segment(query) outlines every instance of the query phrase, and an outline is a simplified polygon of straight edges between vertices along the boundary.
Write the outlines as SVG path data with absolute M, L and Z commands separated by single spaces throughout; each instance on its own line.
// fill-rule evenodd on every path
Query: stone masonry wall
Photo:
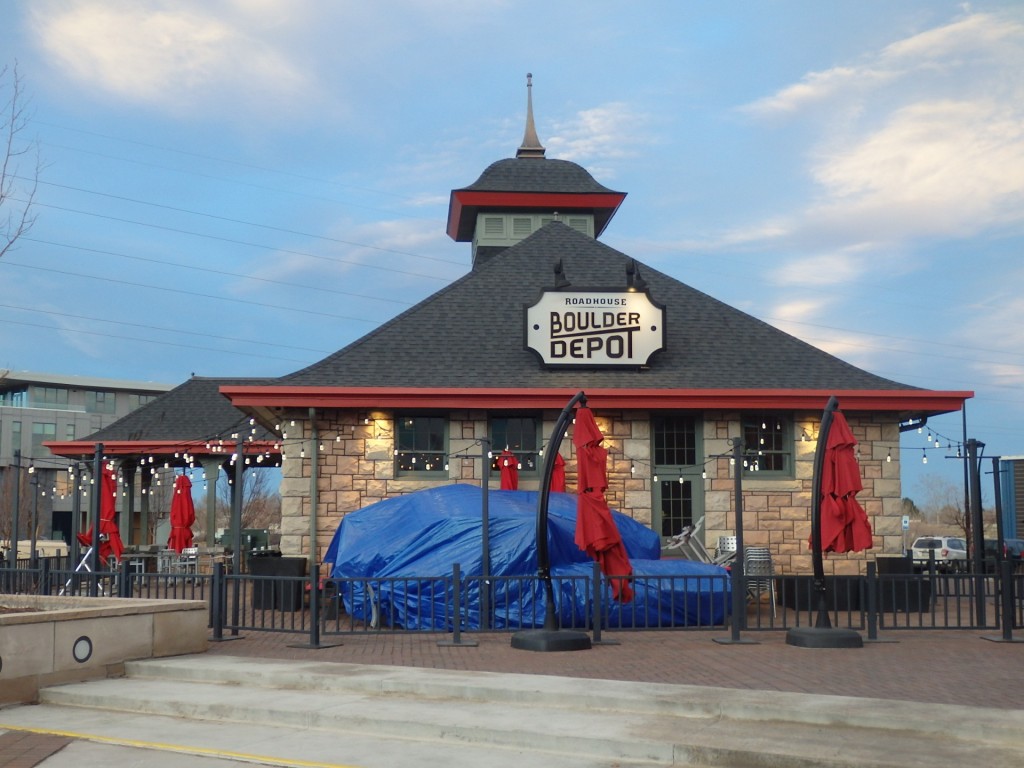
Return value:
M 282 551 L 289 555 L 306 555 L 310 547 L 311 458 L 315 449 L 319 456 L 317 543 L 319 561 L 344 516 L 377 501 L 446 482 L 481 483 L 482 449 L 479 440 L 486 436 L 487 414 L 482 411 L 451 412 L 449 423 L 449 461 L 445 480 L 395 478 L 393 413 L 383 411 L 357 412 L 329 411 L 317 420 L 318 444 L 312 445 L 310 420 L 297 418 L 283 441 L 285 457 L 282 469 Z M 759 479 L 756 474 L 743 477 L 744 540 L 746 545 L 770 547 L 778 573 L 810 573 L 812 564 L 809 546 L 811 478 L 820 414 L 797 414 L 795 421 L 795 477 L 791 479 Z M 897 423 L 883 414 L 846 413 L 858 444 L 858 454 L 864 489 L 857 497 L 867 513 L 874 532 L 874 553 L 899 554 L 902 545 L 898 437 Z M 607 497 L 612 507 L 646 525 L 651 525 L 651 438 L 649 413 L 640 411 L 594 412 L 609 452 Z M 740 433 L 740 413 L 705 413 L 703 445 L 705 464 L 703 542 L 712 553 L 720 536 L 734 535 L 734 485 L 730 438 Z M 825 555 L 826 573 L 845 574 L 861 572 L 864 553 L 847 555 Z M 576 483 L 575 459 L 570 429 L 559 449 L 566 461 L 566 489 L 574 491 Z M 544 413 L 542 434 L 551 435 L 558 412 Z M 538 489 L 538 477 L 521 476 L 520 489 Z M 491 488 L 499 487 L 499 473 L 491 472 Z

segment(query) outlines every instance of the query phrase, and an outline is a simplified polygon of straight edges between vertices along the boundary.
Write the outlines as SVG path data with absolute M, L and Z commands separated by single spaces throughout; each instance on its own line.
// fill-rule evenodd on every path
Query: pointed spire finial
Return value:
M 516 158 L 545 158 L 545 149 L 541 144 L 537 134 L 534 122 L 532 102 L 532 73 L 527 73 L 527 86 L 528 96 L 526 124 L 523 141 L 516 154 Z

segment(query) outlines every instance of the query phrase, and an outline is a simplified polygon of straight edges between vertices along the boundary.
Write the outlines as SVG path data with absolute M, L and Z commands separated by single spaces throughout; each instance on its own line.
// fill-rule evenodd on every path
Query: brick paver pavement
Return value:
M 12 732 L 0 733 L 0 768 L 31 768 L 58 751 L 71 742 L 70 738 L 45 734 L 38 734 L 27 732 Z
M 728 631 L 657 631 L 604 633 L 603 639 L 616 641 L 585 651 L 546 653 L 512 649 L 508 633 L 462 635 L 462 640 L 477 642 L 477 646 L 452 647 L 438 644 L 441 640 L 451 641 L 451 635 L 407 633 L 364 634 L 322 638 L 322 645 L 341 642 L 340 646 L 315 649 L 293 646 L 308 642 L 308 637 L 270 633 L 241 633 L 238 639 L 211 644 L 210 653 L 240 656 L 552 675 L 878 698 L 1004 708 L 1024 709 L 1024 643 L 988 642 L 985 637 L 1000 636 L 995 632 L 929 630 L 890 632 L 879 642 L 865 642 L 863 649 L 811 649 L 786 645 L 785 632 L 745 632 L 742 639 L 754 644 L 719 644 L 713 640 L 729 638 Z

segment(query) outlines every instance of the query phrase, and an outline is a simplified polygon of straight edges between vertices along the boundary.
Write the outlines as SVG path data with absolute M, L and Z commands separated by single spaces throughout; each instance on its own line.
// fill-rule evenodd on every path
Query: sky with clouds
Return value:
M 975 391 L 967 407 L 967 434 L 986 443 L 986 455 L 1024 455 L 1024 4 L 1010 0 L 966 4 L 929 0 L 822 3 L 812 0 L 730 3 L 654 1 L 629 9 L 611 1 L 409 0 L 373 4 L 317 0 L 11 0 L 0 35 L 7 96 L 16 65 L 30 118 L 18 138 L 33 144 L 17 165 L 9 205 L 25 198 L 39 162 L 33 229 L 0 260 L 0 368 L 180 383 L 190 375 L 280 376 L 324 357 L 467 272 L 471 253 L 444 234 L 449 191 L 472 183 L 489 163 L 513 154 L 523 135 L 526 72 L 532 72 L 537 131 L 549 157 L 573 160 L 627 198 L 601 240 L 633 257 L 874 373 L 928 389 Z M 959 413 L 932 419 L 939 446 L 912 432 L 903 437 L 905 494 L 919 497 L 932 477 L 962 478 L 962 463 L 946 457 L 965 432 Z

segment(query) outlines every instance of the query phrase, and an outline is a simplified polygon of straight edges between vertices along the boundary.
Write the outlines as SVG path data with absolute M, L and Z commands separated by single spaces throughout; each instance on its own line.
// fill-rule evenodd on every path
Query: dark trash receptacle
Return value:
M 259 577 L 278 577 L 277 580 L 259 578 L 253 580 L 253 591 L 252 596 L 254 609 L 272 609 L 295 612 L 302 609 L 305 583 L 302 579 L 306 573 L 307 558 L 283 556 L 253 556 L 249 563 L 250 574 Z

